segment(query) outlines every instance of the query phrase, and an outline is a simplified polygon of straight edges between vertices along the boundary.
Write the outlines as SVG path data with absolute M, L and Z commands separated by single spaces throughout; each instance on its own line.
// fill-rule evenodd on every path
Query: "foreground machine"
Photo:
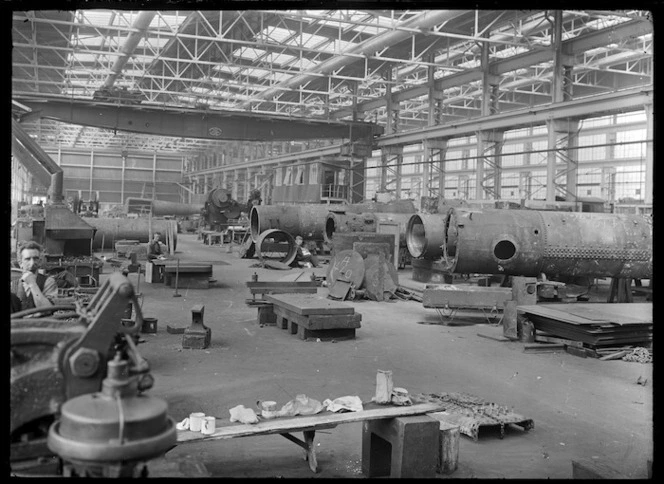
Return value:
M 176 433 L 174 423 L 167 415 L 165 402 L 142 394 L 154 385 L 147 361 L 139 355 L 134 337 L 143 322 L 132 284 L 119 273 L 114 273 L 99 289 L 87 307 L 59 306 L 33 309 L 12 314 L 11 323 L 10 440 L 10 459 L 13 468 L 30 469 L 30 463 L 56 454 L 63 460 L 60 470 L 63 475 L 114 477 L 144 475 L 146 471 L 142 463 L 162 455 L 175 443 Z M 122 319 L 130 301 L 136 309 L 136 320 Z

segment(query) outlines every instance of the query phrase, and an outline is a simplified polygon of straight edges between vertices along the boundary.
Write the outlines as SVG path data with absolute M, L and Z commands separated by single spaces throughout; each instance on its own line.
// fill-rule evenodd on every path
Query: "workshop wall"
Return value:
M 92 199 L 96 197 L 100 202 L 117 204 L 122 203 L 129 197 L 148 197 L 166 201 L 181 202 L 181 189 L 177 184 L 182 182 L 183 157 L 169 154 L 120 152 L 107 150 L 86 150 L 63 149 L 59 150 L 45 150 L 64 171 L 64 189 L 66 197 L 77 195 L 82 199 Z

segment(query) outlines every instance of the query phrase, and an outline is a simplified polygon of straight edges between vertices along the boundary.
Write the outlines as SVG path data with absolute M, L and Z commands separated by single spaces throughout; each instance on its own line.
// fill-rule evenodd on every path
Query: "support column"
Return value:
M 90 161 L 89 182 L 89 193 L 88 200 L 92 199 L 93 180 L 94 158 L 94 150 L 91 150 L 90 155 Z
M 124 198 L 125 184 L 126 162 L 127 154 L 124 150 L 121 155 L 122 164 L 121 173 L 121 187 L 120 200 L 120 204 L 124 204 Z
M 422 196 L 435 196 L 437 191 L 439 198 L 444 198 L 445 180 L 445 166 L 444 166 L 448 143 L 445 139 L 429 139 L 423 141 L 423 151 L 424 163 L 422 191 Z M 431 185 L 437 173 L 438 180 L 437 189 Z
M 157 157 L 156 153 L 157 152 L 153 153 L 153 158 L 152 179 L 152 199 L 155 200 L 156 198 L 156 171 Z
M 244 198 L 248 201 L 250 190 L 251 192 L 251 177 L 250 168 L 247 168 L 245 174 L 245 183 L 244 185 L 245 189 L 244 194 Z
M 399 111 L 399 104 L 394 102 L 392 96 L 392 67 L 390 66 L 385 71 L 384 77 L 386 81 L 386 92 L 385 96 L 386 102 L 386 134 L 398 133 Z
M 482 91 L 481 114 L 483 116 L 487 116 L 495 114 L 498 112 L 498 90 L 500 77 L 491 72 L 489 58 L 489 42 L 482 42 L 481 61 L 481 67 L 483 75 L 482 80 Z
M 562 11 L 557 9 L 554 13 L 554 17 L 552 33 L 552 47 L 554 51 L 553 73 L 552 80 L 552 102 L 555 103 L 572 100 L 572 69 L 574 62 L 574 57 L 567 52 L 563 51 L 562 26 Z
M 357 122 L 358 118 L 358 103 L 359 83 L 356 81 L 351 82 L 353 99 L 352 104 L 352 120 Z M 326 105 L 329 110 L 329 96 L 328 98 L 328 102 Z
M 501 165 L 501 154 L 503 142 L 503 132 L 497 131 L 479 131 L 476 133 L 477 139 L 477 153 L 478 155 L 476 169 L 476 200 L 483 200 L 485 193 L 493 195 L 494 200 L 500 199 L 501 181 L 502 168 Z M 485 176 L 485 164 L 489 167 Z M 488 186 L 487 182 L 491 178 L 492 184 Z
M 653 196 L 654 156 L 653 148 L 654 138 L 654 108 L 652 103 L 645 106 L 645 110 L 647 119 L 646 138 L 645 178 L 645 188 L 644 203 L 650 206 L 653 202 Z
M 365 188 L 366 157 L 351 157 L 350 162 L 350 184 L 351 190 L 349 203 L 358 203 L 364 200 Z
M 401 169 L 403 158 L 403 146 L 389 146 L 381 149 L 380 190 L 382 192 L 388 191 L 388 186 L 395 182 L 396 197 L 400 199 L 401 180 Z M 388 181 L 388 174 L 396 175 Z M 393 164 L 394 168 L 389 167 Z
M 601 176 L 600 188 L 601 192 L 601 198 L 610 203 L 615 202 L 615 187 L 616 167 L 602 167 Z
M 532 179 L 530 171 L 520 171 L 519 174 L 519 185 L 518 187 L 520 200 L 530 200 L 532 193 Z
M 551 120 L 547 122 L 548 136 L 547 169 L 547 177 L 546 181 L 547 191 L 546 201 L 551 202 L 555 201 L 556 188 L 562 191 L 562 188 L 556 183 L 556 179 L 563 174 L 566 174 L 565 201 L 576 201 L 577 197 L 577 189 L 578 167 L 577 156 L 578 134 L 578 121 L 568 120 Z M 559 159 L 563 160 L 566 165 L 565 169 L 558 171 L 557 166 Z
M 239 186 L 239 172 L 237 169 L 233 171 L 232 190 L 231 188 L 232 198 L 237 201 Z

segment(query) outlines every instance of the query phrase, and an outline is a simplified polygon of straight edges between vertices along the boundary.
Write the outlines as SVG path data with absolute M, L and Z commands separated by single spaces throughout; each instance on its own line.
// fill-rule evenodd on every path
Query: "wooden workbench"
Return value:
M 215 433 L 208 435 L 187 430 L 177 430 L 177 444 L 245 437 L 279 434 L 303 448 L 310 468 L 314 472 L 318 472 L 314 440 L 316 430 L 330 429 L 342 424 L 372 420 L 387 420 L 399 417 L 421 415 L 442 410 L 442 405 L 429 403 L 406 406 L 383 406 L 373 403 L 364 404 L 365 410 L 357 412 L 335 413 L 326 411 L 310 416 L 285 417 L 259 421 L 255 424 L 241 424 L 231 423 L 230 420 L 217 418 Z M 303 431 L 304 442 L 290 433 Z

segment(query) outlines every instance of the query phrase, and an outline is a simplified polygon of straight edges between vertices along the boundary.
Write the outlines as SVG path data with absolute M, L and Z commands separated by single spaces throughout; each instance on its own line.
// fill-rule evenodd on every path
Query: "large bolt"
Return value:
M 97 351 L 85 348 L 79 348 L 72 356 L 70 359 L 70 367 L 73 374 L 78 377 L 89 377 L 95 374 L 99 366 L 100 359 Z

